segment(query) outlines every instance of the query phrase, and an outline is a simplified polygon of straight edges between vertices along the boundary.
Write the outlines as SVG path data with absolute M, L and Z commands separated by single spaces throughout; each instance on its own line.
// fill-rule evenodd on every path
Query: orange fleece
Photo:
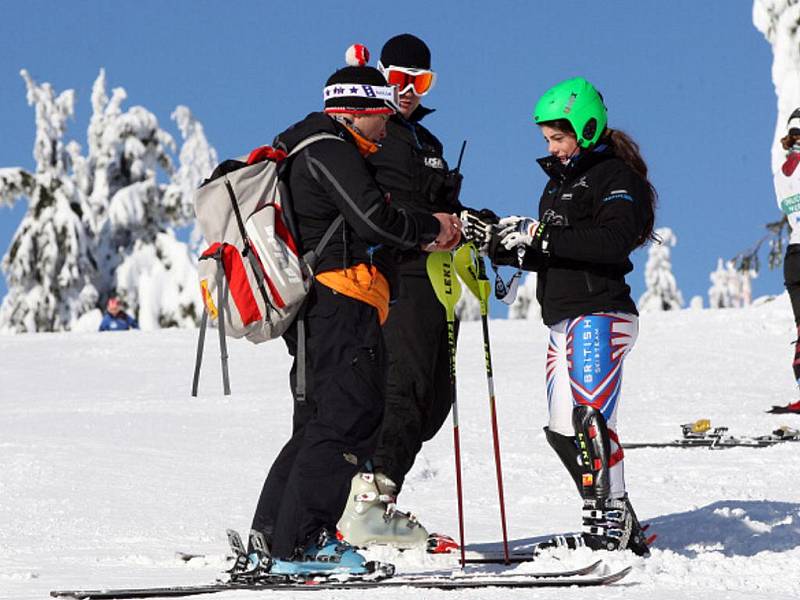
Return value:
M 335 291 L 370 305 L 377 309 L 380 323 L 382 326 L 388 317 L 390 292 L 388 280 L 380 273 L 374 265 L 369 266 L 363 263 L 359 263 L 352 268 L 328 271 L 315 275 L 318 281 Z
M 365 158 L 378 151 L 379 148 L 377 144 L 369 140 L 353 128 L 345 125 L 349 132 L 353 135 L 358 149 L 361 154 Z

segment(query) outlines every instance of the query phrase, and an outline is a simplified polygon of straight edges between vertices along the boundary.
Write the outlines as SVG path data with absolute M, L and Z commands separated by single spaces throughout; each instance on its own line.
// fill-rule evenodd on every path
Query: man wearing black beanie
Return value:
M 323 87 L 324 112 L 315 112 L 278 135 L 272 146 L 287 153 L 299 151 L 282 165 L 281 178 L 290 191 L 301 251 L 319 249 L 311 287 L 304 306 L 303 333 L 296 320 L 283 336 L 294 362 L 290 376 L 295 397 L 292 435 L 275 460 L 266 479 L 255 512 L 248 568 L 301 579 L 319 574 L 364 575 L 369 569 L 363 556 L 346 543 L 337 541 L 336 523 L 346 503 L 352 477 L 373 456 L 382 420 L 387 359 L 381 329 L 389 313 L 389 298 L 396 294 L 395 266 L 388 249 L 449 249 L 459 241 L 460 221 L 450 214 L 410 214 L 388 204 L 364 159 L 376 151 L 385 133 L 385 120 L 396 111 L 396 92 L 376 69 L 366 66 L 366 49 L 359 45 L 347 51 L 356 63 L 334 72 Z M 305 367 L 306 394 L 301 398 L 296 394 L 297 367 Z M 305 362 L 300 364 L 297 350 L 299 335 L 305 342 Z M 301 148 L 300 144 L 323 134 L 322 138 Z
M 400 276 L 400 293 L 383 330 L 389 356 L 389 368 L 385 411 L 380 441 L 373 459 L 374 472 L 360 473 L 354 477 L 347 507 L 338 526 L 349 543 L 362 547 L 376 543 L 406 548 L 426 544 L 428 533 L 412 515 L 395 510 L 396 498 L 422 444 L 436 434 L 446 419 L 451 405 L 446 314 L 435 294 L 426 271 L 426 254 L 417 249 L 395 252 L 396 265 Z M 434 111 L 421 105 L 421 100 L 433 87 L 436 77 L 431 68 L 431 53 L 426 43 L 412 34 L 400 34 L 388 40 L 382 49 L 378 68 L 399 93 L 399 111 L 387 122 L 387 135 L 380 150 L 367 159 L 376 169 L 375 179 L 390 198 L 391 204 L 411 214 L 460 213 L 463 208 L 458 197 L 461 175 L 448 168 L 440 141 L 420 121 Z

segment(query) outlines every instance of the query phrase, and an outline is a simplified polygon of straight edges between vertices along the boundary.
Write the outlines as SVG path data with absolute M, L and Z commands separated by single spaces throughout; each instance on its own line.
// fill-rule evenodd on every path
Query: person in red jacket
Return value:
M 787 124 L 787 133 L 781 140 L 782 147 L 786 152 L 786 159 L 781 168 L 774 174 L 774 183 L 778 206 L 787 219 L 790 230 L 790 236 L 784 259 L 784 282 L 789 295 L 797 330 L 797 336 L 792 363 L 794 377 L 800 389 L 800 167 L 800 107 L 791 114 Z M 800 413 L 800 400 L 784 406 L 774 406 L 768 413 Z

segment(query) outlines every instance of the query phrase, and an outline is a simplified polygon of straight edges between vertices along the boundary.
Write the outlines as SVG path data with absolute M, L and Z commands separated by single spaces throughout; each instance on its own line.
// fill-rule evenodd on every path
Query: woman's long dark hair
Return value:
M 639 146 L 630 136 L 623 131 L 607 127 L 597 143 L 608 143 L 613 149 L 616 156 L 622 160 L 645 181 L 648 191 L 648 199 L 651 210 L 642 233 L 637 240 L 637 247 L 642 246 L 651 241 L 660 241 L 658 237 L 654 232 L 655 212 L 657 205 L 658 193 L 648 177 L 648 167 L 641 154 Z M 564 118 L 559 120 L 547 122 L 547 125 L 565 133 L 575 136 L 574 130 L 570 122 Z

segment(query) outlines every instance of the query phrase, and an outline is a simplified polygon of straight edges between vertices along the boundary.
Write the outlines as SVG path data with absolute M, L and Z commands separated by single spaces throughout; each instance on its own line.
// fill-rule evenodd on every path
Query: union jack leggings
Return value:
M 580 405 L 589 405 L 601 412 L 606 420 L 611 444 L 611 455 L 609 459 L 611 496 L 617 498 L 623 496 L 625 492 L 623 461 L 624 454 L 616 432 L 616 417 L 621 395 L 623 362 L 638 337 L 638 316 L 622 313 L 597 313 L 564 320 L 551 327 L 546 364 L 546 387 L 550 419 L 549 426 L 550 430 L 565 436 L 575 436 L 572 418 L 573 407 Z

